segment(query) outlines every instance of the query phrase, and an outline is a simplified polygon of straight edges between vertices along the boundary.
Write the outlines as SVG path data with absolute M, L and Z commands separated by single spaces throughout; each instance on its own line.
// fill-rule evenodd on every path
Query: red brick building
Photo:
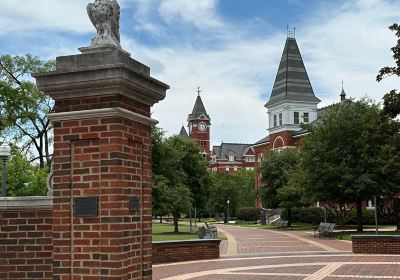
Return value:
M 235 171 L 242 169 L 254 169 L 255 163 L 255 155 L 254 150 L 251 144 L 223 143 L 219 146 L 214 146 L 211 152 L 210 149 L 210 137 L 211 119 L 206 110 L 200 95 L 200 89 L 198 89 L 198 94 L 191 114 L 189 114 L 187 118 L 189 134 L 182 125 L 179 135 L 183 137 L 191 139 L 198 143 L 201 148 L 201 151 L 204 157 L 209 160 L 209 169 L 216 172 L 227 173 L 232 173 Z
M 232 173 L 239 170 L 244 169 L 249 170 L 253 170 L 255 166 L 255 155 L 254 150 L 252 146 L 248 144 L 228 143 L 223 143 L 219 146 L 214 146 L 212 150 L 210 163 L 209 164 L 209 168 L 213 171 L 223 173 Z
M 183 126 L 182 127 L 179 135 L 183 137 L 188 137 L 198 143 L 201 148 L 201 151 L 204 158 L 210 159 L 210 133 L 211 119 L 207 113 L 201 98 L 200 95 L 200 89 L 198 89 L 198 94 L 191 114 L 189 114 L 187 120 L 188 124 L 189 134 L 188 134 Z
M 268 111 L 269 127 L 268 129 L 269 135 L 256 142 L 252 147 L 254 150 L 256 161 L 256 168 L 260 164 L 266 151 L 271 150 L 279 150 L 291 148 L 297 148 L 300 140 L 309 132 L 301 128 L 300 123 L 311 123 L 316 121 L 325 111 L 325 109 L 317 109 L 317 106 L 320 101 L 314 94 L 300 51 L 295 38 L 288 36 L 285 45 L 270 98 L 265 105 Z M 255 184 L 257 189 L 261 186 L 260 175 L 256 173 Z M 256 206 L 261 207 L 261 201 L 257 200 Z M 342 90 L 342 98 L 345 99 L 345 94 Z

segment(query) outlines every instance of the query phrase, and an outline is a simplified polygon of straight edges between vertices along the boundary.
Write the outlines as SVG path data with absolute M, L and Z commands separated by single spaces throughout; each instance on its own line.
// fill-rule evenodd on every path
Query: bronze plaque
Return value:
M 89 197 L 82 197 L 74 198 L 74 216 L 79 217 L 94 217 L 98 215 L 98 197 L 96 196 L 91 196 Z
M 129 204 L 129 211 L 131 212 L 135 212 L 140 211 L 140 197 L 136 196 L 134 197 L 130 197 Z

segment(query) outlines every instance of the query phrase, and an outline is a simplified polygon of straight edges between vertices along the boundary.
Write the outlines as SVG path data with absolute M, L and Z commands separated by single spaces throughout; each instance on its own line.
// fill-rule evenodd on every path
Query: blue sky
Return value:
M 338 101 L 343 79 L 346 92 L 356 99 L 366 95 L 378 101 L 390 89 L 399 87 L 399 81 L 393 78 L 377 84 L 375 77 L 380 67 L 393 64 L 393 59 L 389 50 L 395 43 L 395 36 L 386 27 L 395 21 L 399 22 L 400 0 L 340 0 L 336 1 L 314 0 L 120 0 L 121 10 L 121 45 L 136 59 L 150 66 L 152 75 L 171 86 L 166 99 L 153 107 L 153 117 L 160 121 L 160 125 L 169 135 L 179 132 L 194 104 L 197 86 L 201 86 L 203 101 L 212 120 L 211 140 L 213 144 L 228 142 L 252 143 L 267 135 L 267 113 L 263 106 L 269 98 L 286 37 L 286 24 L 296 28 L 296 37 L 316 96 L 322 100 L 321 107 Z M 20 54 L 31 53 L 45 59 L 51 59 L 61 55 L 77 54 L 78 47 L 87 46 L 95 31 L 86 14 L 86 6 L 89 0 L 0 0 L 0 54 Z

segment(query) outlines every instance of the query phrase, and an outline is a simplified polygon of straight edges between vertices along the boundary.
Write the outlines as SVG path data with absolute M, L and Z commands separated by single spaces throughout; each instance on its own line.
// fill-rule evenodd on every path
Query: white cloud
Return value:
M 306 56 L 306 66 L 309 71 L 312 84 L 320 90 L 319 94 L 324 106 L 336 101 L 341 90 L 341 80 L 344 80 L 345 89 L 349 96 L 359 98 L 366 95 L 380 101 L 384 93 L 393 88 L 398 87 L 398 80 L 392 78 L 377 84 L 375 78 L 380 68 L 394 63 L 389 48 L 395 45 L 395 36 L 387 27 L 398 19 L 397 12 L 400 8 L 400 2 L 370 0 L 357 0 L 332 10 L 328 8 L 317 13 L 315 18 L 307 22 L 298 37 L 303 56 Z
M 266 113 L 263 107 L 264 101 L 259 94 L 264 91 L 264 87 L 271 88 L 273 81 L 253 82 L 261 77 L 274 76 L 277 67 L 270 67 L 269 65 L 277 64 L 280 57 L 281 47 L 273 44 L 276 38 L 253 41 L 250 45 L 242 41 L 220 50 L 200 51 L 190 48 L 151 48 L 140 46 L 130 39 L 125 45 L 126 49 L 135 54 L 135 58 L 147 64 L 152 66 L 152 75 L 166 83 L 170 84 L 171 88 L 167 94 L 167 98 L 153 108 L 154 117 L 160 121 L 160 126 L 168 131 L 169 135 L 178 133 L 182 124 L 186 125 L 186 118 L 192 109 L 197 95 L 196 90 L 199 84 L 202 90 L 201 95 L 207 111 L 212 120 L 212 139 L 214 144 L 222 140 L 226 142 L 254 142 L 265 135 L 266 123 Z M 264 63 L 259 63 L 260 57 L 264 58 Z
M 93 30 L 92 25 L 86 14 L 86 6 L 88 2 L 87 0 L 71 0 L 67 1 L 63 0 L 15 0 L 11 1 L 5 0 L 0 0 L 0 9 L 1 13 L 0 22 L 0 35 L 12 32 L 25 32 L 30 31 L 35 32 L 42 29 L 54 31 L 63 31 L 79 33 L 84 33 Z
M 206 29 L 211 28 L 222 27 L 223 23 L 219 16 L 217 15 L 216 10 L 217 0 L 193 0 L 189 1 L 185 0 L 162 0 L 158 10 L 163 19 L 167 22 L 170 23 L 174 21 L 182 21 L 193 25 L 200 29 Z

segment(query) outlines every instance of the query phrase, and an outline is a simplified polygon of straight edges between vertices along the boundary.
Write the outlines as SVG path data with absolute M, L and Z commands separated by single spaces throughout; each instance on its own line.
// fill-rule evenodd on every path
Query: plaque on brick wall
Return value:
M 134 197 L 130 197 L 129 204 L 129 211 L 132 212 L 140 211 L 140 197 L 136 196 Z
M 90 196 L 92 197 L 82 197 L 74 198 L 74 216 L 79 217 L 93 217 L 98 215 L 98 197 L 94 196 Z

